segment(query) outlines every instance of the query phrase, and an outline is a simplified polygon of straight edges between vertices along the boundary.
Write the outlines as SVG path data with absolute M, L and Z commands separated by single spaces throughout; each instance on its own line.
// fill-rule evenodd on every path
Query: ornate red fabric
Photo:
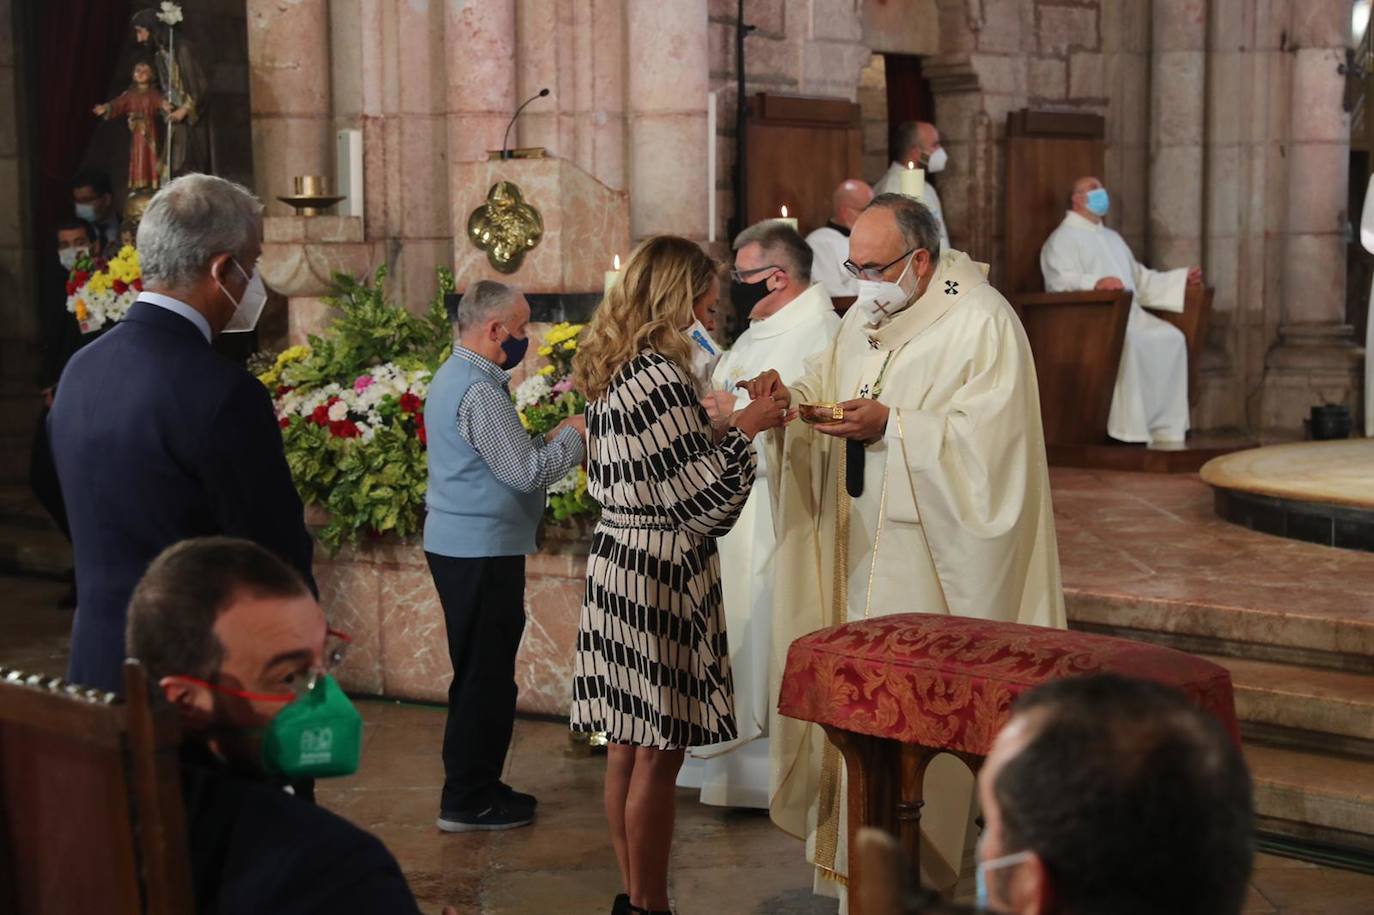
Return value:
M 807 634 L 791 644 L 780 692 L 779 711 L 786 716 L 912 744 L 984 755 L 1008 717 L 1012 700 L 1022 692 L 1057 678 L 1113 673 L 1156 681 L 1182 690 L 1201 708 L 1216 717 L 1238 743 L 1239 737 L 1230 672 L 1215 664 L 1176 650 L 1113 637 L 965 617 L 911 613 L 853 622 Z

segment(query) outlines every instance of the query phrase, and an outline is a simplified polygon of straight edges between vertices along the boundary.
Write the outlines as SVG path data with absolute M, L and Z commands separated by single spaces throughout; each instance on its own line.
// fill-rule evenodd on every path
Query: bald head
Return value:
M 832 195 L 832 218 L 835 223 L 851 228 L 858 216 L 874 197 L 873 189 L 865 182 L 857 179 L 847 179 L 836 187 Z

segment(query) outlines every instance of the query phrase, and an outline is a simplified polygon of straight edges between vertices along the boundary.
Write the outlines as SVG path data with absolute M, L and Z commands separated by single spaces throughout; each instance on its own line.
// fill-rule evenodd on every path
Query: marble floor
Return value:
M 376 700 L 359 700 L 366 725 L 362 768 L 356 776 L 320 784 L 320 802 L 378 835 L 396 855 L 427 915 L 452 904 L 464 915 L 521 915 L 545 912 L 572 915 L 606 912 L 619 880 L 601 813 L 600 792 L 603 758 L 573 753 L 561 722 L 521 719 L 517 724 L 506 780 L 541 797 L 540 817 L 532 827 L 501 833 L 444 836 L 432 828 L 442 772 L 438 752 L 443 726 L 442 709 Z M 802 860 L 802 844 L 776 830 L 762 814 L 702 806 L 681 792 L 671 884 L 679 915 L 818 915 L 835 912 L 835 903 L 810 894 L 810 872 Z M 1261 854 L 1257 860 L 1246 915 L 1367 915 L 1374 910 L 1374 877 Z M 59 675 L 65 666 L 65 642 L 72 614 L 53 608 L 65 586 L 41 579 L 0 577 L 0 665 Z

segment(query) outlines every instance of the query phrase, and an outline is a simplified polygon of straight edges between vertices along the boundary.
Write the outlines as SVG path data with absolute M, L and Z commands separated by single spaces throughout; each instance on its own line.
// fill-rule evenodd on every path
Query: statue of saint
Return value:
M 174 177 L 190 172 L 213 172 L 213 137 L 209 108 L 209 84 L 199 63 L 193 44 L 183 36 L 184 30 L 165 23 L 157 10 L 143 9 L 134 14 L 131 21 L 136 41 L 152 50 L 164 99 L 163 108 L 168 124 L 163 163 L 163 183 Z
M 128 172 L 128 190 L 133 191 L 160 187 L 161 171 L 158 155 L 158 123 L 162 116 L 164 97 L 154 83 L 153 67 L 149 62 L 140 60 L 133 66 L 131 86 L 113 100 L 93 107 L 93 113 L 108 120 L 120 116 L 126 117 L 131 136 Z

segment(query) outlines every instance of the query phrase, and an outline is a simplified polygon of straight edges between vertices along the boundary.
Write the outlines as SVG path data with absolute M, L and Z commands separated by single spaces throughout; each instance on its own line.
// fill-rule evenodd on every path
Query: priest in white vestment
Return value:
M 852 226 L 874 195 L 872 188 L 862 180 L 848 179 L 840 184 L 832 193 L 832 214 L 827 224 L 807 234 L 806 242 L 813 252 L 813 260 L 811 274 L 813 281 L 822 285 L 830 297 L 852 297 L 857 295 L 857 280 L 842 266 L 848 258 L 848 239 Z
M 773 555 L 775 544 L 769 483 L 771 469 L 766 449 L 756 443 L 759 453 L 754 486 L 733 529 L 718 541 L 738 736 L 735 741 L 691 750 L 677 780 L 681 787 L 700 788 L 702 802 L 715 805 L 767 809 L 771 795 L 768 732 L 771 704 L 770 677 Z M 749 403 L 738 383 L 774 367 L 786 383 L 801 375 L 805 358 L 828 347 L 841 324 L 824 286 L 812 282 L 812 251 L 793 228 L 774 219 L 749 227 L 736 238 L 731 302 L 747 314 L 749 326 L 717 363 L 713 378 L 714 398 L 710 409 L 724 413 Z
M 1365 431 L 1366 437 L 1374 437 L 1374 284 L 1372 283 L 1369 301 L 1370 307 L 1367 317 L 1365 344 L 1365 366 L 1363 396 Z M 1361 245 L 1367 252 L 1374 253 L 1374 175 L 1368 182 L 1361 215 L 1360 232 Z
M 948 160 L 948 153 L 941 144 L 939 131 L 932 123 L 921 121 L 908 121 L 899 126 L 895 140 L 897 156 L 874 188 L 874 194 L 901 193 L 901 173 L 910 163 L 925 170 L 925 182 L 921 201 L 930 211 L 937 222 L 942 250 L 949 248 L 950 242 L 940 197 L 930 178 L 944 169 Z
M 845 316 L 834 344 L 809 360 L 803 377 L 788 385 L 777 373 L 763 373 L 745 385 L 752 397 L 774 390 L 796 407 L 803 403 L 837 402 L 845 414 L 835 425 L 807 425 L 798 420 L 769 436 L 777 468 L 770 479 L 778 528 L 775 575 L 772 697 L 774 709 L 788 645 L 804 633 L 851 620 L 903 612 L 946 613 L 1054 627 L 1066 625 L 1034 362 L 1022 327 L 1006 300 L 986 282 L 987 268 L 958 251 L 942 249 L 933 217 L 922 205 L 901 195 L 879 195 L 859 219 L 850 236 L 850 262 L 861 278 L 859 299 Z M 819 726 L 774 715 L 770 739 L 776 787 L 769 810 L 777 826 L 807 840 L 807 858 L 817 866 L 817 890 L 839 894 L 848 873 L 843 765 Z M 972 776 L 963 763 L 943 755 L 929 769 L 922 823 L 925 883 L 945 890 L 955 883 L 972 851 Z M 862 491 L 852 494 L 845 477 L 853 462 L 861 462 Z
M 1129 443 L 1162 444 L 1184 442 L 1189 426 L 1187 343 L 1180 329 L 1144 310 L 1148 308 L 1180 313 L 1184 310 L 1185 286 L 1202 284 L 1201 268 L 1195 267 L 1156 272 L 1138 263 L 1122 237 L 1102 223 L 1110 205 L 1107 191 L 1096 177 L 1083 177 L 1074 183 L 1069 212 L 1041 248 L 1041 264 L 1046 292 L 1130 289 L 1134 294 L 1109 416 L 1108 433 L 1112 438 Z

